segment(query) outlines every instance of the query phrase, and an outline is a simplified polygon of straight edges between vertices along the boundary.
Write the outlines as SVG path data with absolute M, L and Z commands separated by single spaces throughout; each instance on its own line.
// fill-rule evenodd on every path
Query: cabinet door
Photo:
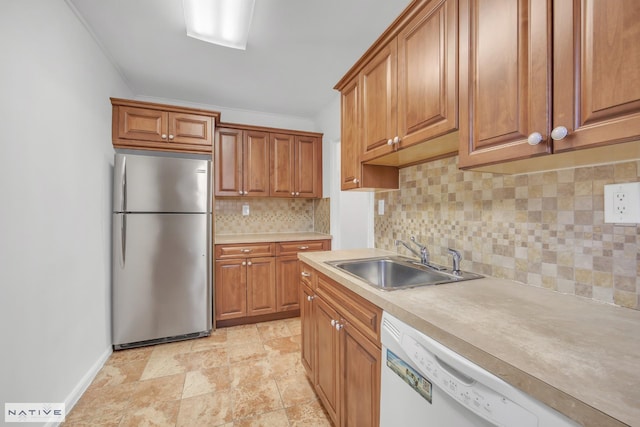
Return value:
M 564 1 L 554 1 L 554 85 L 553 126 L 565 126 L 569 132 L 565 138 L 554 142 L 554 151 L 558 152 L 602 144 L 619 142 L 637 139 L 640 135 L 640 48 L 640 30 L 638 24 L 640 20 L 640 9 L 638 0 L 600 0 Z
M 332 320 L 335 321 L 339 319 L 338 313 L 321 298 L 317 297 L 314 300 L 315 332 L 315 339 L 314 343 L 315 351 L 314 381 L 317 393 L 332 420 L 334 425 L 339 425 L 338 418 L 340 411 L 340 399 L 339 392 L 340 388 L 339 355 L 339 336 L 338 332 L 332 324 Z
M 247 302 L 247 315 L 251 316 L 272 313 L 276 312 L 275 291 L 275 257 L 265 257 L 263 258 L 251 258 L 247 259 L 247 292 L 246 296 Z
M 215 179 L 215 196 L 240 196 L 243 189 L 242 184 L 243 143 L 244 133 L 242 130 L 227 128 L 217 128 L 214 149 L 214 161 L 215 165 L 214 169 Z
M 118 106 L 118 137 L 124 139 L 158 142 L 168 142 L 167 128 L 168 113 L 160 110 L 122 106 Z
M 301 362 L 305 369 L 309 377 L 313 380 L 314 360 L 314 303 L 315 295 L 312 289 L 306 285 L 301 281 L 299 286 L 300 292 L 300 306 L 301 328 Z
M 439 2 L 431 2 L 414 18 L 408 23 L 398 36 L 398 95 L 397 99 L 398 133 L 401 138 L 399 147 L 402 148 L 452 131 L 457 129 L 457 80 L 458 76 L 457 63 L 458 48 L 457 7 L 457 0 L 448 0 Z
M 271 182 L 270 195 L 273 197 L 295 197 L 294 181 L 295 159 L 295 136 L 286 134 L 276 134 L 272 133 L 270 136 L 271 162 Z
M 340 344 L 341 350 L 342 382 L 341 395 L 343 400 L 341 416 L 341 426 L 358 427 L 374 427 L 379 425 L 379 410 L 381 365 L 380 367 L 381 350 L 370 341 L 348 322 L 344 322 L 344 326 L 341 332 Z
M 294 180 L 294 185 L 296 197 L 315 198 L 322 198 L 322 148 L 321 141 L 318 137 L 304 136 L 295 136 L 295 162 L 294 169 L 295 173 Z
M 210 147 L 212 143 L 212 121 L 210 117 L 200 115 L 183 113 L 172 113 L 170 112 L 168 116 L 168 138 L 170 143 L 177 144 L 183 144 L 209 146 Z
M 270 156 L 269 135 L 267 132 L 253 131 L 245 131 L 245 135 L 243 173 L 243 188 L 245 195 L 265 197 L 269 195 L 269 181 Z
M 359 116 L 360 102 L 359 81 L 356 76 L 342 91 L 341 94 L 341 190 L 346 190 L 358 188 L 361 180 L 361 170 L 360 155 L 362 148 L 360 137 L 360 120 Z
M 533 0 L 460 0 L 459 20 L 460 48 L 460 107 L 460 143 L 459 164 L 461 168 L 497 163 L 502 161 L 526 158 L 551 152 L 551 144 L 548 137 L 550 125 L 550 111 L 551 21 L 550 2 Z M 528 145 L 527 136 L 538 131 L 542 136 L 542 142 L 536 145 Z
M 215 263 L 215 314 L 216 320 L 222 320 L 247 316 L 247 280 L 245 260 L 241 259 L 234 259 L 230 260 L 217 260 Z
M 369 160 L 392 151 L 394 147 L 387 144 L 388 140 L 398 136 L 396 115 L 397 89 L 397 43 L 394 39 L 364 67 L 361 73 L 361 124 L 364 151 L 362 160 Z
M 300 309 L 299 300 L 299 263 L 297 255 L 292 256 L 278 257 L 276 262 L 277 268 L 276 279 L 276 309 L 278 312 L 283 311 L 290 311 Z

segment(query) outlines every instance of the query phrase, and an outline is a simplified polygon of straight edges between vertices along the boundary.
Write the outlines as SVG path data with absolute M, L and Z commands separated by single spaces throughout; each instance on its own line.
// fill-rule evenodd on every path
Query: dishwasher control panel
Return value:
M 436 355 L 428 350 L 411 336 L 403 334 L 401 346 L 411 360 L 433 384 L 455 399 L 461 404 L 479 416 L 499 426 L 509 426 L 511 421 L 517 418 L 519 427 L 538 427 L 538 421 L 536 416 L 499 393 L 491 389 L 442 360 Z

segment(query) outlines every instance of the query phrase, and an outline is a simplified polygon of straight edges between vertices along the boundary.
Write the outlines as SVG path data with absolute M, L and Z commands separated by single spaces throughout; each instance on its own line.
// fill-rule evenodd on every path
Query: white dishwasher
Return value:
M 517 427 L 551 427 L 580 426 L 577 423 L 512 386 L 384 311 L 382 318 L 382 354 L 380 427 L 414 427 L 422 426 L 445 427 L 471 427 L 494 426 Z

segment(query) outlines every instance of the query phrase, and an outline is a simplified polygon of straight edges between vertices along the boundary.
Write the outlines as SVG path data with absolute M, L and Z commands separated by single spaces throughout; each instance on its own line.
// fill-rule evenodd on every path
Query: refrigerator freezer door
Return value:
M 134 155 L 117 153 L 115 157 L 114 168 L 114 187 L 113 206 L 114 212 L 211 212 L 211 162 L 207 160 L 190 159 L 144 155 Z
M 117 347 L 123 344 L 159 339 L 212 330 L 211 259 L 208 242 L 210 214 L 113 214 L 113 344 Z

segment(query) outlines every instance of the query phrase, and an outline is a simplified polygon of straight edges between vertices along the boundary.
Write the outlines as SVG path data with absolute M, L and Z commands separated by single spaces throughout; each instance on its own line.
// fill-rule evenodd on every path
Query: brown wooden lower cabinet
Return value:
M 297 256 L 298 252 L 329 250 L 331 241 L 327 239 L 308 241 L 255 243 L 239 244 L 215 244 L 215 314 L 216 326 L 227 326 L 293 317 L 300 315 L 299 282 L 300 263 Z
M 345 427 L 373 427 L 379 425 L 381 350 L 379 331 L 379 322 L 382 312 L 380 308 L 345 289 L 340 285 L 302 262 L 300 286 L 302 334 L 302 363 L 306 370 L 323 405 L 336 426 Z M 362 319 L 374 319 L 369 328 L 357 320 Z M 331 294 L 323 293 L 329 286 L 332 290 Z
M 216 275 L 215 302 L 216 320 L 224 320 L 272 313 L 276 312 L 275 293 L 275 257 L 261 257 L 259 258 L 251 258 L 224 260 L 216 260 Z

